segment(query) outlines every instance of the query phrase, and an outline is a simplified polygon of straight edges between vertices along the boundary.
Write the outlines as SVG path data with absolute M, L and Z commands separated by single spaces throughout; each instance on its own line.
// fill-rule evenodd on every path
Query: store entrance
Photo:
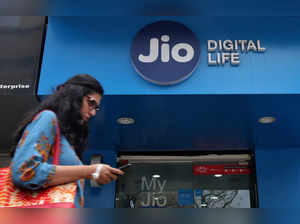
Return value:
M 207 155 L 183 156 L 150 156 L 120 155 L 118 158 L 119 165 L 127 163 L 133 164 L 125 170 L 126 174 L 118 179 L 116 188 L 115 207 L 120 208 L 245 208 L 258 207 L 255 176 L 255 171 L 253 164 L 253 155 L 249 154 L 232 154 L 228 155 L 224 154 L 220 155 L 212 154 Z

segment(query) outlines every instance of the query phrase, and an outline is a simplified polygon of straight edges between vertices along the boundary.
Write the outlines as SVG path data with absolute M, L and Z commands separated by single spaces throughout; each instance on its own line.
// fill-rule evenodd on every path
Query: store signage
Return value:
M 193 174 L 196 175 L 207 175 L 222 174 L 226 175 L 241 174 L 250 174 L 250 168 L 246 167 L 248 166 L 244 166 L 233 164 L 227 164 L 225 165 L 221 164 L 223 165 L 194 165 L 193 168 Z
M 146 198 L 145 200 L 141 202 L 141 206 L 144 207 L 165 207 L 167 204 L 167 197 L 163 195 L 162 194 L 166 185 L 167 181 L 168 180 L 161 180 L 157 178 L 151 178 L 150 181 L 147 181 L 147 177 L 146 176 L 142 176 L 141 179 L 141 192 L 147 192 Z
M 28 94 L 33 93 L 33 82 L 32 80 L 26 81 L 27 80 L 18 81 L 4 80 L 0 80 L 0 94 L 3 95 L 23 94 Z
M 223 40 L 225 41 L 219 40 L 208 40 L 207 42 L 208 58 L 208 65 L 214 66 L 218 66 L 223 65 L 227 63 L 229 63 L 232 65 L 239 65 L 240 63 L 240 54 L 242 53 L 246 53 L 251 52 L 258 53 L 265 52 L 266 48 L 262 46 L 260 39 L 256 41 L 252 40 Z
M 146 80 L 159 85 L 171 85 L 179 83 L 183 81 L 189 77 L 195 69 L 198 63 L 200 56 L 200 48 L 198 39 L 193 32 L 184 25 L 177 22 L 169 21 L 160 21 L 148 25 L 141 29 L 136 35 L 131 46 L 131 60 L 136 70 L 140 76 Z

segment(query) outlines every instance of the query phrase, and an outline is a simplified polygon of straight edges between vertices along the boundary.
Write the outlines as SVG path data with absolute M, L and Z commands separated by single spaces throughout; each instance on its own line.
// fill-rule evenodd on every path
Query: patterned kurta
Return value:
M 55 165 L 52 165 L 53 159 L 52 150 L 51 150 L 54 144 L 56 133 L 57 118 L 55 113 L 49 110 L 44 110 L 26 127 L 16 149 L 16 151 L 11 163 L 12 179 L 15 185 L 19 187 L 31 190 L 36 190 L 47 186 L 53 177 L 56 171 Z M 61 134 L 61 152 L 59 160 L 59 165 L 82 165 L 74 150 L 65 137 Z M 75 203 L 75 207 L 83 207 L 83 187 L 78 179 L 78 185 Z

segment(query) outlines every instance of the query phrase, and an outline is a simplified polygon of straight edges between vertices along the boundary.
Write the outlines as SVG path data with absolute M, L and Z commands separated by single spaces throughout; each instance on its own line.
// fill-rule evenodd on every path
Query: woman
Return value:
M 48 97 L 32 112 L 27 116 L 17 130 L 15 140 L 17 146 L 13 153 L 13 157 L 11 165 L 12 179 L 15 185 L 19 187 L 31 190 L 35 190 L 48 187 L 77 181 L 78 185 L 75 206 L 78 207 L 83 207 L 83 179 L 93 179 L 101 184 L 107 184 L 117 179 L 117 175 L 123 175 L 122 171 L 103 164 L 89 165 L 83 165 L 81 162 L 82 151 L 87 147 L 89 130 L 89 119 L 95 116 L 100 104 L 104 92 L 102 87 L 98 81 L 88 74 L 81 74 L 73 77 L 63 84 L 58 86 L 54 94 Z M 61 152 L 59 161 L 59 165 L 53 165 L 51 150 L 55 140 L 57 123 L 59 125 L 61 144 Z

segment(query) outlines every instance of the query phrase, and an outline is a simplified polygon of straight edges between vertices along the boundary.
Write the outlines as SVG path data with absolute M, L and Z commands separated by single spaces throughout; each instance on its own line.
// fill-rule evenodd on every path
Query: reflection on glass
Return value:
M 194 163 L 177 163 L 137 163 L 126 170 L 126 174 L 118 179 L 116 191 L 116 207 L 123 208 L 251 208 L 251 183 L 249 174 L 239 174 L 231 168 L 232 175 L 228 174 L 224 174 L 198 175 L 193 172 Z

